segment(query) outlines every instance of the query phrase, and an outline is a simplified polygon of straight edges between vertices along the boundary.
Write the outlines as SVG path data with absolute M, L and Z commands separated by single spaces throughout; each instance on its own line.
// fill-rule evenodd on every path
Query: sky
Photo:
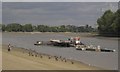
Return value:
M 0 1 L 7 2 L 34 2 L 32 1 L 37 2 L 118 2 L 120 0 L 2 0 Z
M 30 23 L 34 25 L 42 24 L 45 25 L 74 25 L 79 26 L 88 24 L 92 26 L 94 26 L 95 25 L 97 20 L 106 10 L 111 9 L 112 11 L 116 11 L 118 8 L 118 3 L 116 2 L 3 2 L 2 5 L 2 22 L 3 24 L 16 23 L 25 24 Z

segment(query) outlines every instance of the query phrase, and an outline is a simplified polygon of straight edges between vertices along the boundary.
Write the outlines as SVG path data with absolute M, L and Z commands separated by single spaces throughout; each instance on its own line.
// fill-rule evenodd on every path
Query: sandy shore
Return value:
M 35 51 L 29 50 L 22 48 L 11 48 L 13 49 L 9 52 L 7 51 L 7 47 L 8 46 L 4 45 L 2 47 L 2 69 L 5 70 L 100 70 L 100 68 L 95 67 L 87 65 L 83 63 L 71 60 L 65 59 L 61 57 L 57 57 L 44 54 L 40 53 L 36 53 Z
M 2 45 L 0 45 L 0 71 L 2 71 Z

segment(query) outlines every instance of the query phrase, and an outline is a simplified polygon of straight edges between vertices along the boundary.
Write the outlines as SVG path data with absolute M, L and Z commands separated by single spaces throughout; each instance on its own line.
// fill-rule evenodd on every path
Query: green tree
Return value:
M 59 32 L 65 32 L 66 30 L 65 25 L 61 25 L 60 27 L 59 25 Z
M 119 33 L 120 31 L 120 9 L 119 9 L 115 12 L 114 19 L 114 20 L 111 26 L 112 26 L 112 28 L 115 34 L 120 35 Z
M 77 26 L 72 25 L 68 25 L 54 26 L 40 25 L 35 26 L 31 24 L 27 24 L 23 25 L 16 23 L 10 23 L 12 24 L 2 25 L 3 30 L 2 28 L 3 31 L 7 31 L 12 32 L 12 31 L 17 32 L 21 32 L 19 31 L 26 32 L 31 32 L 35 31 L 44 32 L 90 32 L 94 29 L 92 27 L 88 25 L 84 26 L 77 27 Z
M 78 32 L 85 32 L 85 30 L 84 26 L 80 26 L 79 28 L 78 26 Z
M 37 26 L 32 26 L 33 30 L 33 31 L 37 31 Z
M 17 23 L 10 23 L 12 24 L 8 24 L 6 27 L 6 31 L 10 32 L 14 31 L 12 32 L 18 32 L 22 31 L 22 25 L 21 25 Z
M 98 25 L 99 25 L 98 29 L 100 34 L 111 34 L 113 32 L 112 29 L 111 24 L 113 23 L 114 15 L 112 11 L 111 10 L 107 10 L 103 15 L 102 17 L 97 20 Z
M 49 29 L 48 31 L 49 27 L 45 25 L 38 25 L 37 27 L 37 31 L 41 32 L 45 32 L 49 31 Z
M 109 36 L 120 36 L 119 32 L 120 30 L 119 31 L 120 27 L 120 9 L 118 10 L 114 13 L 112 11 L 108 10 L 97 20 L 98 26 L 98 30 L 100 35 Z
M 25 24 L 23 27 L 23 31 L 26 32 L 32 32 L 33 30 L 32 24 Z
M 2 31 L 4 32 L 6 29 L 6 27 L 3 23 L 2 25 Z

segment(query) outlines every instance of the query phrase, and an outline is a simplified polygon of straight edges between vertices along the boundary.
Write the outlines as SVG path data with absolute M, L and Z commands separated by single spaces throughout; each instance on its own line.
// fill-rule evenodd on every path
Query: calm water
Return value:
M 33 34 L 26 34 L 18 33 L 20 34 L 16 33 L 18 34 L 12 33 L 3 33 L 2 36 L 2 42 L 3 44 L 7 44 L 9 43 L 13 45 L 13 46 L 26 48 L 31 49 L 33 49 L 39 52 L 46 53 L 51 55 L 55 55 L 65 57 L 71 59 L 77 60 L 83 62 L 87 64 L 91 64 L 91 65 L 103 68 L 110 69 L 118 69 L 118 41 L 119 40 L 115 39 L 100 37 L 81 37 L 81 41 L 86 44 L 88 45 L 92 44 L 96 46 L 99 45 L 102 47 L 111 49 L 115 49 L 116 51 L 117 52 L 109 53 L 92 52 L 80 51 L 78 51 L 71 47 L 71 48 L 52 47 L 50 46 L 34 46 L 34 44 L 35 42 L 40 40 L 41 41 L 47 41 L 51 39 L 58 39 L 67 40 L 67 38 L 76 36 L 80 36 L 80 34 L 70 34 L 54 33 L 49 33 Z

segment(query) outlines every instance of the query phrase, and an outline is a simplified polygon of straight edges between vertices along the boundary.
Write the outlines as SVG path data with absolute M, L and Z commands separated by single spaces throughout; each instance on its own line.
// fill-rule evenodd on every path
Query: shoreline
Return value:
M 120 37 L 112 37 L 100 36 L 99 34 L 95 33 L 82 32 L 78 33 L 72 32 L 0 32 L 3 33 L 7 33 L 20 34 L 32 34 L 30 35 L 39 34 L 57 34 L 70 35 L 68 34 L 75 35 L 81 37 L 90 37 L 93 38 L 91 37 L 102 38 L 111 39 L 116 40 L 120 39 Z
M 0 43 L 0 71 L 2 71 L 2 45 Z
M 99 37 L 98 34 L 94 33 L 86 32 L 77 32 L 79 33 L 73 32 L 0 32 L 3 33 L 7 33 L 20 34 L 75 34 L 80 36 L 81 37 Z
M 24 48 L 20 48 L 16 47 L 12 48 L 11 52 L 9 52 L 7 51 L 7 47 L 6 45 L 2 45 L 2 51 L 3 59 L 2 57 L 3 61 L 3 69 L 7 70 L 11 69 L 10 70 L 22 69 L 20 70 L 30 70 L 28 69 L 33 70 L 102 70 L 102 68 L 100 68 L 93 66 L 88 65 L 81 62 L 70 59 L 68 59 L 60 57 L 48 55 L 49 54 L 37 53 L 36 51 L 30 50 Z M 15 60 L 12 60 L 16 63 L 13 64 L 9 58 L 9 57 L 13 57 Z M 25 68 L 21 67 L 22 62 L 23 64 L 27 64 L 23 67 Z M 18 59 L 20 58 L 21 59 L 17 61 L 19 62 L 15 61 Z M 24 60 L 24 58 L 26 62 L 25 63 L 23 62 Z M 32 64 L 30 64 L 26 63 L 29 62 Z M 20 62 L 21 62 L 21 64 L 17 63 Z M 17 58 L 15 57 L 16 55 L 17 57 Z M 37 66 L 36 64 L 37 61 Z M 32 69 L 31 67 L 32 65 Z M 32 63 L 31 62 L 32 60 Z M 42 65 L 43 64 L 45 65 Z M 17 66 L 18 65 L 20 66 Z M 39 66 L 41 67 L 38 67 Z

